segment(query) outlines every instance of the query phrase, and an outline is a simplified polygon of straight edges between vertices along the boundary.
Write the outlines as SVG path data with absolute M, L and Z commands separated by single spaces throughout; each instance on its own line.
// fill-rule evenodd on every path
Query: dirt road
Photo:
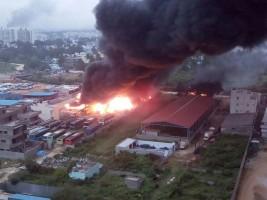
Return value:
M 242 179 L 238 197 L 237 200 L 267 200 L 267 151 L 260 151 L 256 157 L 252 159 L 247 163 L 246 168 L 244 171 L 244 174 Z M 267 148 L 266 144 L 264 148 Z

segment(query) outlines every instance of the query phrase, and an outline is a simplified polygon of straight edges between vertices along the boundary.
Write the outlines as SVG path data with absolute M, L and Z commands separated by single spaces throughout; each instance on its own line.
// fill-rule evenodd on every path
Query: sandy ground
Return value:
M 12 167 L 8 168 L 0 169 L 0 183 L 2 183 L 8 180 L 8 177 L 13 174 L 19 171 L 20 169 L 15 167 Z
M 267 151 L 260 151 L 257 156 L 247 162 L 243 177 L 241 181 L 241 183 L 239 193 L 237 200 L 267 200 Z M 266 144 L 264 148 L 267 148 Z

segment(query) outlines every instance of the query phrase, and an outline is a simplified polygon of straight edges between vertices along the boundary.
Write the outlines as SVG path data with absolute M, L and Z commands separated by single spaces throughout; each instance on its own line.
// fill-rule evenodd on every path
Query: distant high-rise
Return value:
M 31 44 L 32 40 L 32 34 L 30 30 L 29 32 L 29 30 L 25 28 L 25 29 L 20 28 L 17 32 L 17 41 L 28 42 L 30 42 Z
M 0 31 L 0 40 L 4 42 L 5 44 L 10 43 L 15 41 L 15 30 L 13 29 L 5 29 L 1 28 Z

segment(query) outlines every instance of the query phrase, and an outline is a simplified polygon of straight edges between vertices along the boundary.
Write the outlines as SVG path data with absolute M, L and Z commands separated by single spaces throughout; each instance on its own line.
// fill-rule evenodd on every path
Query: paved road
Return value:
M 267 151 L 260 151 L 256 157 L 252 159 L 247 163 L 241 183 L 239 193 L 237 200 L 267 200 Z M 265 145 L 265 148 L 267 148 L 267 145 Z

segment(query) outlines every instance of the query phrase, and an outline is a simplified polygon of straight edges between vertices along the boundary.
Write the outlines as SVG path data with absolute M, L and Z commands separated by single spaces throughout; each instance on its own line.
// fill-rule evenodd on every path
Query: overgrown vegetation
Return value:
M 238 136 L 234 135 L 224 135 L 219 137 L 215 143 L 210 145 L 205 151 L 202 156 L 199 167 L 201 170 L 196 171 L 191 169 L 186 170 L 184 169 L 180 169 L 174 174 L 175 180 L 171 184 L 163 186 L 157 193 L 156 198 L 158 200 L 177 200 L 175 199 L 184 200 L 226 200 L 230 199 L 234 186 L 244 152 L 248 141 L 247 137 Z
M 29 80 L 28 81 L 44 83 L 51 84 L 60 85 L 65 84 L 69 85 L 76 84 L 81 84 L 82 80 L 82 75 L 80 74 L 71 74 L 65 73 L 63 76 L 62 74 L 54 76 L 50 74 L 43 72 L 39 72 L 35 73 L 31 76 L 22 78 L 25 80 Z

